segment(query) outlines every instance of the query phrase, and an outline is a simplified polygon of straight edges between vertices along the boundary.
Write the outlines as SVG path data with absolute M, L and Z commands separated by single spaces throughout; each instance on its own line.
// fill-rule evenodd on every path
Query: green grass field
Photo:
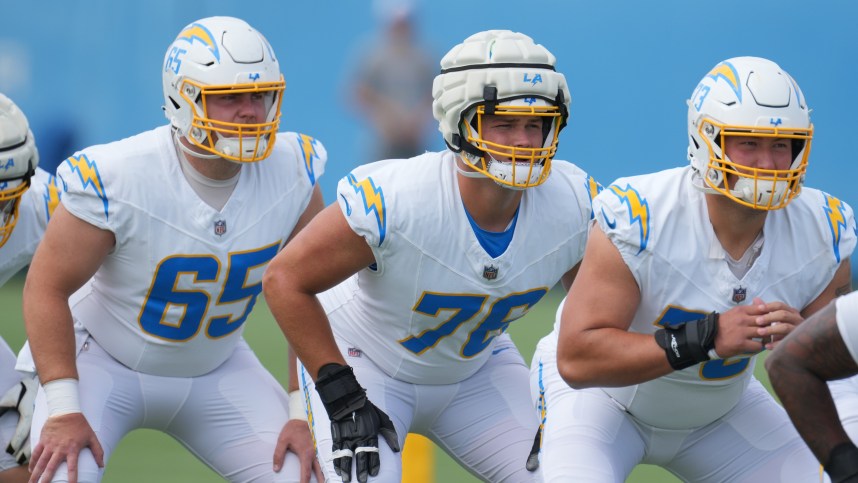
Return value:
M 129 435 L 120 445 L 111 459 L 104 479 L 104 483 L 147 483 L 155 481 L 163 483 L 202 483 L 222 481 L 218 476 L 194 458 L 181 446 L 170 437 L 151 430 L 137 430 Z M 260 299 L 252 315 L 248 318 L 245 337 L 268 369 L 285 385 L 287 380 L 285 340 L 272 318 L 266 304 Z M 556 308 L 563 294 L 555 289 L 535 308 L 527 316 L 511 325 L 510 332 L 525 359 L 529 363 L 538 340 L 551 329 Z M 9 281 L 0 291 L 0 305 L 3 309 L 4 320 L 0 323 L 0 334 L 15 351 L 23 344 L 25 338 L 20 303 L 23 277 L 19 276 Z M 449 483 L 469 483 L 479 481 L 468 473 L 436 447 L 435 452 L 436 465 L 434 469 L 435 481 Z M 660 468 L 641 464 L 626 481 L 634 483 L 669 483 L 680 481 Z M 757 363 L 757 376 L 764 384 L 769 385 L 762 363 Z

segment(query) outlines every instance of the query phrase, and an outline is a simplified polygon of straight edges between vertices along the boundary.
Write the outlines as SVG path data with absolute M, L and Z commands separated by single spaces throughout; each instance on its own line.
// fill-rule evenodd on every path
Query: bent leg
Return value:
M 175 438 L 209 467 L 230 482 L 298 482 L 300 478 L 300 462 L 296 454 L 288 451 L 283 468 L 276 474 L 273 468 L 273 457 L 279 434 L 288 419 L 288 396 L 276 379 L 264 368 L 250 348 L 242 341 L 228 360 L 215 370 L 205 375 L 192 378 L 187 398 L 164 431 Z
M 535 354 L 532 371 L 537 394 L 542 396 L 544 403 L 544 425 L 540 465 L 546 482 L 559 482 L 574 481 L 579 482 L 622 483 L 644 456 L 644 441 L 634 425 L 621 406 L 598 388 L 578 390 L 572 389 L 561 378 L 556 366 L 556 339 L 545 338 L 540 343 Z
M 528 472 L 525 466 L 539 423 L 529 395 L 528 369 L 518 351 L 507 335 L 498 339 L 492 355 L 484 366 L 472 376 L 456 384 L 450 396 L 449 404 L 440 414 L 430 428 L 427 435 L 463 466 L 481 479 L 494 482 L 517 482 L 542 481 L 541 472 Z
M 762 386 L 756 379 L 752 378 L 739 403 L 720 420 L 697 430 L 690 435 L 674 460 L 665 466 L 686 481 L 709 482 L 777 481 L 784 483 L 796 483 L 820 481 L 820 465 L 798 434 L 784 410 Z

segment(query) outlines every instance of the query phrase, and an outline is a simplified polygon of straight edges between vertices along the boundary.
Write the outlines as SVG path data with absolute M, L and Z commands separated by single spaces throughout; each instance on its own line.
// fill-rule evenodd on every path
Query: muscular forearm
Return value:
M 559 371 L 564 380 L 574 388 L 595 387 L 614 387 L 638 384 L 666 375 L 673 371 L 667 361 L 664 351 L 656 343 L 652 335 L 634 333 L 614 328 L 602 328 L 589 330 L 576 334 L 575 340 L 560 340 L 558 346 L 557 362 Z
M 289 342 L 290 349 L 301 361 L 315 380 L 319 367 L 330 362 L 346 364 L 336 345 L 330 325 L 322 307 L 314 295 L 302 294 L 278 289 L 278 283 L 268 278 L 264 284 L 266 292 L 266 299 L 274 317 Z
M 27 333 L 32 353 L 41 382 L 45 383 L 57 379 L 78 378 L 75 361 L 75 341 L 72 316 L 68 304 L 68 297 L 62 294 L 35 287 L 38 283 L 28 280 L 24 287 L 23 312 Z

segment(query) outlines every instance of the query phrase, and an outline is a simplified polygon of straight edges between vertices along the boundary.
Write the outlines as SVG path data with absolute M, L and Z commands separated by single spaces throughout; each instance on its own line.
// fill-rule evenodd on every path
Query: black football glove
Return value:
M 319 394 L 331 421 L 333 462 L 336 473 L 346 483 L 351 481 L 352 458 L 354 457 L 358 482 L 363 483 L 367 482 L 369 476 L 378 476 L 380 465 L 378 442 L 379 433 L 395 453 L 400 451 L 397 434 L 390 418 L 367 399 L 365 390 L 358 383 L 354 375 L 352 367 L 329 362 L 320 368 L 315 388 Z

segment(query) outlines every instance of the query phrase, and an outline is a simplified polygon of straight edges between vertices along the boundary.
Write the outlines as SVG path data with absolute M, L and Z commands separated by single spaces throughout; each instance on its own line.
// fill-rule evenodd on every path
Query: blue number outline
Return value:
M 216 282 L 221 279 L 221 261 L 213 254 L 187 255 L 172 255 L 159 262 L 138 315 L 138 325 L 143 332 L 159 339 L 176 342 L 186 341 L 198 336 L 205 320 L 206 336 L 213 339 L 226 337 L 242 326 L 255 304 L 256 300 L 262 289 L 261 281 L 247 286 L 247 277 L 252 270 L 265 265 L 276 255 L 280 245 L 280 241 L 263 247 L 239 252 L 230 252 L 226 275 L 215 304 L 220 305 L 248 300 L 243 311 L 235 320 L 233 314 L 226 314 L 208 319 L 207 315 L 211 306 L 212 294 L 203 288 L 177 289 L 179 279 L 184 275 L 193 276 L 193 284 L 201 282 Z M 165 322 L 164 318 L 171 306 L 183 306 L 183 312 L 176 323 Z
M 482 313 L 489 296 L 484 294 L 455 294 L 431 292 L 423 292 L 412 310 L 421 314 L 435 318 L 439 317 L 442 311 L 453 311 L 451 315 L 436 325 L 421 332 L 397 341 L 406 349 L 418 356 L 437 345 L 441 340 L 452 335 L 463 325 Z M 520 292 L 512 293 L 494 300 L 482 318 L 469 333 L 467 339 L 460 349 L 460 355 L 465 358 L 472 358 L 487 348 L 493 339 L 506 331 L 510 323 L 522 316 L 548 292 L 547 286 Z M 526 308 L 517 318 L 509 319 L 511 312 L 518 307 Z

